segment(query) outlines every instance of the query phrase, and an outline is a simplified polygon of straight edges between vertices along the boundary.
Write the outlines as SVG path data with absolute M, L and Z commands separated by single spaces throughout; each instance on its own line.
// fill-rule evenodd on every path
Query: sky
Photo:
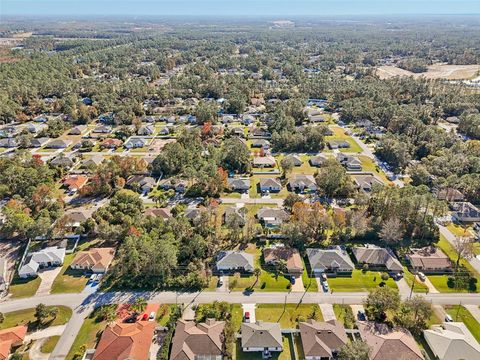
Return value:
M 145 15 L 168 16 L 176 15 L 195 16 L 282 16 L 286 17 L 290 16 L 315 15 L 379 15 L 442 14 L 451 15 L 480 14 L 480 0 L 0 0 L 0 22 L 2 15 L 99 15 Z

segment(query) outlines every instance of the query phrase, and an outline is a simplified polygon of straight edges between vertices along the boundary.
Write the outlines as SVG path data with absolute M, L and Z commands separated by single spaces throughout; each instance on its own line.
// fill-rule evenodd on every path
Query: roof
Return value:
M 258 210 L 257 215 L 258 219 L 272 218 L 284 220 L 287 220 L 289 216 L 287 212 L 285 210 L 277 208 L 270 208 L 266 207 Z
M 424 337 L 434 354 L 441 360 L 458 360 L 456 359 L 473 360 L 480 359 L 480 344 L 473 336 L 463 322 L 449 322 L 444 324 L 441 326 L 435 326 L 428 330 L 424 330 Z
M 261 178 L 260 181 L 260 186 L 261 188 L 265 187 L 272 188 L 280 188 L 282 187 L 281 183 L 278 179 L 274 178 Z
M 292 160 L 294 165 L 297 166 L 301 166 L 303 162 L 297 155 L 289 155 L 284 158 L 286 159 L 290 159 Z
M 314 320 L 309 320 L 308 322 L 299 322 L 299 329 L 301 334 L 301 338 L 305 356 L 323 357 L 328 358 L 332 357 L 332 353 L 348 342 L 348 338 L 345 330 L 342 324 L 337 320 L 332 320 L 325 322 L 318 322 Z
M 235 268 L 243 268 L 247 270 L 253 271 L 254 267 L 253 255 L 242 251 L 223 251 L 218 254 L 217 259 L 217 267 L 237 269 Z
M 314 176 L 312 175 L 297 174 L 292 177 L 289 182 L 291 188 L 304 187 L 311 187 L 316 188 L 317 186 Z
M 22 326 L 18 326 L 6 329 L 0 330 L 0 360 L 7 359 L 10 353 L 12 346 L 18 346 L 22 344 L 26 335 L 27 331 L 27 326 L 23 325 Z
M 253 158 L 253 164 L 256 165 L 275 165 L 276 163 L 275 158 L 272 156 L 268 156 L 260 157 L 262 156 L 257 156 Z
M 441 190 L 437 192 L 437 197 L 439 200 L 456 201 L 462 201 L 464 200 L 464 196 L 459 190 L 452 188 L 446 188 Z
M 272 262 L 276 262 L 280 260 L 284 260 L 286 262 L 286 266 L 289 271 L 296 270 L 303 271 L 303 263 L 299 253 L 297 249 L 285 247 L 277 247 L 275 248 L 268 248 L 264 249 L 263 253 L 264 259 L 266 263 Z
M 58 262 L 63 263 L 63 262 L 65 255 L 65 248 L 53 246 L 51 247 L 47 247 L 39 251 L 31 253 L 31 260 L 36 262 L 39 263 L 54 262 Z
M 312 269 L 324 271 L 325 270 L 344 269 L 348 269 L 353 270 L 355 266 L 354 265 L 346 251 L 341 249 L 340 247 L 336 247 L 331 249 L 317 249 L 312 248 L 306 249 L 307 256 L 309 260 L 310 265 Z
M 399 271 L 403 270 L 403 267 L 397 258 L 386 249 L 371 245 L 367 245 L 363 247 L 355 247 L 352 251 L 354 255 L 358 262 L 363 263 L 374 265 L 382 265 L 386 266 L 388 270 L 394 270 Z
M 78 267 L 93 269 L 91 268 L 102 269 L 107 269 L 114 258 L 115 250 L 114 248 L 92 248 L 85 251 L 81 251 L 76 255 L 71 264 L 73 266 L 80 266 Z
M 181 360 L 188 359 L 193 360 L 197 357 L 209 356 L 209 360 L 217 359 L 221 360 L 223 347 L 222 335 L 225 325 L 225 321 L 217 321 L 209 318 L 206 322 L 197 324 L 195 322 L 182 320 L 177 321 L 170 354 L 170 360 Z
M 162 217 L 163 219 L 167 219 L 171 217 L 172 217 L 171 210 L 168 208 L 147 208 L 145 211 L 145 215 L 148 216 Z
M 241 328 L 241 344 L 243 348 L 282 348 L 282 338 L 280 325 L 278 323 L 274 323 L 259 321 L 255 323 L 242 323 Z
M 144 321 L 138 321 L 134 323 L 117 323 L 112 325 L 108 325 L 103 332 L 93 357 L 93 360 L 147 360 L 149 355 L 149 351 L 156 326 L 156 322 Z
M 438 248 L 434 246 L 431 246 L 418 249 L 411 249 L 410 253 L 406 255 L 410 262 L 413 267 L 427 268 L 451 268 L 452 266 L 449 257 Z
M 250 179 L 232 178 L 228 178 L 228 183 L 231 189 L 248 189 L 250 186 Z
M 353 177 L 353 179 L 357 187 L 363 189 L 370 189 L 375 185 L 384 185 L 384 184 L 381 180 L 376 177 L 372 175 L 357 175 Z
M 327 158 L 323 155 L 318 155 L 310 158 L 310 163 L 314 166 L 318 166 L 324 164 L 327 160 Z
M 361 335 L 363 339 L 372 349 L 370 356 L 370 360 L 388 360 L 392 359 L 411 360 L 422 360 L 424 359 L 421 351 L 416 342 L 408 330 L 402 328 L 398 328 L 391 329 L 385 324 L 370 322 L 359 322 L 358 326 Z
M 91 217 L 93 213 L 94 209 L 87 209 L 83 208 L 85 209 L 73 209 L 66 212 L 65 217 L 67 217 L 71 224 L 72 223 L 81 223 L 85 221 Z
M 63 183 L 66 186 L 71 190 L 78 190 L 84 186 L 88 181 L 88 177 L 84 175 L 69 175 L 64 178 Z

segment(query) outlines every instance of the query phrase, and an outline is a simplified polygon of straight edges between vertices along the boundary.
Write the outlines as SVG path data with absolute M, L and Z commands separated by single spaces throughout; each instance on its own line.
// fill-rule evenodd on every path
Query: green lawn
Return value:
M 459 321 L 463 322 L 475 338 L 480 342 L 480 325 L 468 310 L 464 307 L 460 305 L 454 306 L 445 306 L 446 312 L 452 317 L 454 321 Z
M 351 306 L 347 305 L 338 304 L 334 304 L 333 307 L 336 318 L 343 324 L 345 328 L 352 328 L 354 327 L 355 317 L 352 310 Z
M 39 327 L 36 322 L 35 313 L 35 309 L 31 308 L 12 312 L 4 313 L 4 321 L 0 325 L 0 330 L 21 325 L 27 325 L 30 329 L 34 329 Z M 58 313 L 56 318 L 47 318 L 44 322 L 39 328 L 43 328 L 51 326 L 62 325 L 68 322 L 72 314 L 72 310 L 68 307 L 62 306 L 48 306 L 49 310 L 54 307 L 58 308 Z
M 383 184 L 393 184 L 387 178 L 385 174 L 377 164 L 373 162 L 373 160 L 367 156 L 361 155 L 357 157 L 359 158 L 359 159 L 362 163 L 362 170 L 365 172 L 369 172 L 373 173 L 385 183 Z
M 87 318 L 85 320 L 66 358 L 68 360 L 72 360 L 75 354 L 82 352 L 82 346 L 85 346 L 85 349 L 94 348 L 101 333 L 104 329 L 108 322 L 105 321 L 98 321 L 96 320 L 98 308 Z
M 52 336 L 45 341 L 41 347 L 41 352 L 47 354 L 51 353 L 54 349 L 57 343 L 60 338 L 60 336 Z
M 262 360 L 262 352 L 243 352 L 241 346 L 241 341 L 242 340 L 238 339 L 235 347 L 236 349 L 234 357 L 235 360 Z M 283 337 L 283 352 L 273 352 L 271 360 L 292 360 L 291 354 L 290 345 L 287 337 Z
M 444 293 L 453 293 L 464 292 L 468 292 L 468 290 L 464 289 L 460 289 L 452 288 L 448 287 L 447 283 L 448 279 L 448 275 L 428 275 L 428 278 L 433 285 L 439 292 Z
M 463 237 L 468 236 L 472 236 L 472 234 L 470 230 L 470 227 L 464 228 L 463 227 L 453 223 L 450 223 L 450 224 L 446 226 L 448 230 L 454 234 L 456 236 Z
M 363 151 L 362 150 L 358 143 L 350 136 L 344 133 L 346 132 L 341 127 L 335 126 L 331 126 L 330 129 L 333 133 L 333 136 L 326 136 L 325 139 L 326 142 L 334 140 L 343 140 L 347 141 L 350 145 L 350 147 L 345 149 L 341 149 L 342 152 L 347 153 L 360 153 Z
M 166 326 L 169 322 L 172 309 L 175 305 L 163 304 L 161 304 L 157 313 L 157 318 L 156 320 L 159 326 Z
M 256 319 L 268 322 L 279 322 L 282 329 L 291 328 L 298 328 L 298 321 L 305 321 L 311 318 L 313 318 L 318 321 L 323 321 L 323 316 L 319 307 L 317 304 L 258 304 L 256 310 Z
M 25 279 L 15 278 L 13 280 L 9 287 L 9 292 L 12 298 L 16 298 L 31 297 L 35 295 L 41 282 L 40 277 L 36 276 L 38 277 Z
M 411 289 L 412 283 L 414 283 L 414 286 L 413 291 L 416 292 L 426 293 L 428 288 L 424 283 L 415 278 L 414 274 L 411 273 L 407 268 L 408 267 L 404 267 L 404 278 L 408 284 Z
M 302 275 L 302 279 L 304 286 L 305 290 L 309 292 L 318 292 L 318 287 L 317 282 L 315 278 L 313 278 L 311 276 L 310 278 L 304 263 L 304 270 Z
M 296 174 L 300 174 L 313 175 L 317 173 L 318 172 L 318 168 L 314 167 L 311 166 L 309 162 L 310 156 L 306 155 L 300 155 L 299 157 L 302 161 L 303 162 L 301 166 L 294 166 L 293 168 L 290 176 Z M 280 155 L 277 158 L 279 164 L 281 160 L 282 160 L 284 156 Z
M 355 269 L 352 273 L 352 277 L 343 277 L 329 278 L 328 281 L 330 288 L 335 292 L 356 292 L 367 291 L 371 289 L 379 286 L 382 281 L 380 272 L 368 271 L 364 273 L 361 269 Z M 397 289 L 397 287 L 394 280 L 390 277 L 386 282 L 386 286 Z

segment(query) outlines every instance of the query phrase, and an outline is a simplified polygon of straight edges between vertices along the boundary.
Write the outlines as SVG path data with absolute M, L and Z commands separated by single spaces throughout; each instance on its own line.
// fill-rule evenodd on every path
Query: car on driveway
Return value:
M 367 320 L 366 319 L 366 315 L 365 312 L 364 312 L 360 310 L 359 310 L 357 314 L 357 316 L 358 320 L 363 321 Z
M 245 312 L 244 317 L 244 322 L 250 322 L 250 312 Z
M 322 285 L 324 292 L 328 292 L 329 290 L 329 285 L 327 281 L 323 281 L 322 284 Z
M 426 279 L 426 277 L 424 273 L 422 272 L 418 272 L 417 277 L 418 275 L 418 277 L 421 281 L 425 281 Z
M 445 322 L 453 322 L 453 318 L 448 314 L 446 314 L 445 317 Z

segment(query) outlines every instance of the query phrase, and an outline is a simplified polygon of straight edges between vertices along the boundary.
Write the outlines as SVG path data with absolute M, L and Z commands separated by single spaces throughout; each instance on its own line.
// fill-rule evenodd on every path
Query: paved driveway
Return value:
M 333 305 L 331 304 L 319 304 L 319 306 L 323 315 L 323 317 L 324 321 L 335 320 L 336 318 L 336 316 L 333 309 Z
M 41 284 L 40 284 L 38 289 L 36 295 L 46 295 L 50 294 L 51 288 L 55 279 L 60 273 L 62 269 L 61 265 L 58 267 L 39 270 L 38 276 L 41 278 Z
M 359 304 L 352 304 L 354 305 L 350 305 L 352 309 L 353 314 L 356 320 L 358 321 L 358 317 L 357 315 L 359 311 L 364 312 L 365 312 L 364 306 Z
M 427 286 L 429 293 L 438 294 L 439 292 L 434 286 L 431 282 L 427 276 L 424 282 L 423 280 L 423 283 Z M 418 278 L 417 275 L 416 277 Z M 418 280 L 420 280 L 419 278 Z
M 256 304 L 252 303 L 244 303 L 246 304 L 242 304 L 243 314 L 243 318 L 245 317 L 245 313 L 248 312 L 249 312 L 250 316 L 250 321 L 251 323 L 255 323 L 256 321 L 256 316 L 255 312 Z
M 292 292 L 304 292 L 305 290 L 302 277 L 301 276 L 296 278 L 295 279 L 295 284 L 292 284 L 291 289 Z

